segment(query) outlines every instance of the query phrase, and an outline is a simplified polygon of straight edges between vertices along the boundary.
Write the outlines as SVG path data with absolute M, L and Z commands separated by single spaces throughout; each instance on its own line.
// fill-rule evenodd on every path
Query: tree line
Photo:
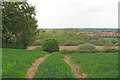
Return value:
M 35 8 L 35 6 L 32 6 L 30 5 L 26 2 L 3 2 L 2 5 L 2 47 L 17 48 L 22 48 L 20 49 L 26 48 L 26 46 L 33 44 L 33 43 L 35 40 L 37 33 L 37 20 L 35 18 L 36 13 Z

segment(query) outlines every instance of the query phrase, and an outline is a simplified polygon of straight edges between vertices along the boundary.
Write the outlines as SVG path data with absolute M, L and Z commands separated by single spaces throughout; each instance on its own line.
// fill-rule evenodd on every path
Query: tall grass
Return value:
M 35 75 L 35 78 L 74 78 L 75 77 L 73 73 L 72 74 L 70 66 L 67 65 L 67 63 L 65 63 L 64 58 L 65 57 L 61 54 L 57 52 L 53 53 L 49 56 L 47 57 L 45 61 L 40 64 L 38 70 Z
M 46 55 L 48 53 L 46 52 L 45 52 L 37 50 L 35 51 L 36 50 L 32 51 L 25 50 L 15 49 L 3 49 L 2 54 L 2 77 L 5 78 L 25 78 L 25 76 L 29 67 L 32 65 L 32 61 L 33 62 L 40 57 L 42 57 Z
M 82 68 L 82 72 L 86 73 L 87 74 L 87 78 L 118 78 L 118 53 L 100 53 L 96 54 L 69 54 L 67 55 L 71 57 L 71 61 L 78 66 L 81 66 Z

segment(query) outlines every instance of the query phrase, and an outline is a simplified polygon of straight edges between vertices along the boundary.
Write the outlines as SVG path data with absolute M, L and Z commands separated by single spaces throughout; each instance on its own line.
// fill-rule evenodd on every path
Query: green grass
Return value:
M 71 71 L 70 65 L 69 67 L 66 62 L 64 60 L 64 56 L 61 54 L 57 52 L 56 52 L 54 53 L 53 53 L 49 56 L 47 57 L 45 61 L 40 64 L 38 70 L 35 75 L 35 78 L 74 78 L 75 77 L 73 73 Z
M 32 51 L 27 50 L 13 49 L 2 49 L 2 77 L 5 78 L 24 78 L 26 73 L 28 69 L 32 64 L 32 62 L 39 58 L 40 57 L 42 57 L 46 55 L 48 53 L 46 52 L 45 52 L 37 50 L 35 51 L 36 50 Z
M 111 41 L 114 40 L 118 42 L 118 38 L 103 38 L 109 40 Z
M 74 54 L 66 54 L 71 57 L 71 61 L 78 66 L 81 66 L 82 68 L 82 72 L 87 73 L 87 78 L 118 78 L 118 53 L 104 53 L 88 54 L 79 54 L 75 53 L 77 54 L 72 53 Z

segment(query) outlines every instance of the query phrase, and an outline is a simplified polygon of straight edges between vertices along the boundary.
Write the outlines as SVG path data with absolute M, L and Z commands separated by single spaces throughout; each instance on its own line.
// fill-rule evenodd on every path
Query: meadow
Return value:
M 38 70 L 35 75 L 35 78 L 75 78 L 75 77 L 71 70 L 70 66 L 68 66 L 66 62 L 64 60 L 64 55 L 63 55 L 58 52 L 55 52 L 51 54 L 45 61 L 40 64 Z
M 113 38 L 113 36 L 102 36 L 90 36 L 91 34 L 82 33 L 78 34 L 78 32 L 111 32 L 118 33 L 118 29 L 102 28 L 98 29 L 100 28 L 93 29 L 95 28 L 88 29 L 90 28 L 81 29 L 83 28 L 77 29 L 78 28 L 58 29 L 39 29 L 38 20 L 35 18 L 37 10 L 36 12 L 35 8 L 37 7 L 33 6 L 26 1 L 24 2 L 20 2 L 14 3 L 8 2 L 4 2 L 0 5 L 2 5 L 1 10 L 2 8 L 2 36 L 0 36 L 2 40 L 2 77 L 5 78 L 25 78 L 27 73 L 30 69 L 32 65 L 33 69 L 35 69 L 30 72 L 36 72 L 34 77 L 34 73 L 31 78 L 39 78 L 75 78 L 74 74 L 71 69 L 71 66 L 64 61 L 65 56 L 64 53 L 68 53 L 65 55 L 68 55 L 73 63 L 77 66 L 78 66 L 82 67 L 80 71 L 85 73 L 87 74 L 86 78 L 117 78 L 118 76 L 118 55 L 116 52 L 119 50 L 114 49 L 110 49 L 109 46 L 118 46 L 120 42 L 120 41 L 118 42 L 116 38 Z M 64 50 L 62 55 L 59 50 L 59 46 L 78 46 L 77 50 L 66 51 Z M 104 50 L 98 51 L 95 48 L 95 46 L 105 46 Z M 37 59 L 38 63 L 36 68 L 36 64 L 34 66 L 33 61 L 35 64 Z M 28 46 L 33 46 L 33 47 L 26 50 Z M 37 46 L 36 50 L 30 50 L 36 47 Z M 48 53 L 48 57 L 43 58 Z M 51 52 L 50 57 L 48 52 Z M 115 36 L 118 37 L 120 36 Z M 110 52 L 112 53 L 107 53 Z M 91 54 L 94 53 L 96 54 Z M 37 70 L 38 67 L 38 72 Z
M 112 41 L 113 40 L 117 42 L 118 42 L 118 39 L 120 38 L 104 38 L 104 39 Z
M 79 70 L 82 70 L 80 71 L 87 74 L 87 78 L 117 78 L 118 76 L 118 53 L 103 53 L 87 54 L 74 54 L 70 53 L 72 54 L 67 54 L 70 58 L 71 56 L 71 60 L 73 64 L 76 64 L 76 66 L 80 66 L 83 68 Z
M 42 57 L 46 55 L 48 53 L 43 51 L 38 50 L 32 51 L 25 50 L 15 49 L 4 49 L 3 47 L 2 52 L 2 64 L 3 62 L 2 67 L 2 77 L 5 78 L 24 78 L 27 71 L 30 66 L 31 66 L 32 62 L 33 62 L 40 57 Z
M 86 78 L 117 78 L 118 76 L 118 53 L 96 53 L 86 54 L 70 53 L 65 55 L 69 56 L 72 63 L 81 68 L 79 69 L 81 73 L 85 73 L 86 74 Z M 2 69 L 2 77 L 5 78 L 25 78 L 25 76 L 29 67 L 32 65 L 32 61 L 33 62 L 40 57 L 42 57 L 49 53 L 47 52 L 46 52 L 38 50 L 32 50 L 8 49 L 3 48 L 2 59 L 2 64 L 3 62 Z M 75 76 L 73 72 L 72 72 L 70 67 L 64 60 L 64 55 L 59 52 L 54 52 L 52 53 L 40 64 L 36 73 L 35 74 L 34 78 L 75 78 Z

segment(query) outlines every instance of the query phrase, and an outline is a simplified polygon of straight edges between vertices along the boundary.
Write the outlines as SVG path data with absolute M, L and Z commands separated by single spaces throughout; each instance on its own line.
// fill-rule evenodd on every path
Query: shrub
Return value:
M 98 51 L 95 49 L 95 45 L 94 45 L 90 43 L 87 43 L 79 45 L 76 51 L 74 52 L 77 53 L 96 53 Z
M 86 50 L 91 49 L 95 49 L 95 45 L 88 43 L 83 44 L 79 45 L 77 49 Z
M 41 45 L 42 50 L 52 53 L 52 52 L 56 52 L 59 51 L 59 45 L 57 40 L 55 39 L 47 39 L 43 41 Z
M 118 50 L 113 48 L 111 49 L 102 50 L 103 53 L 111 53 L 118 52 Z
M 82 50 L 78 49 L 74 51 L 76 52 L 74 53 L 94 53 L 99 52 L 95 49 L 90 49 L 84 50 L 80 49 Z
M 67 40 L 63 43 L 64 45 L 65 46 L 78 46 L 77 42 L 73 40 Z
M 103 50 L 102 51 L 102 52 L 107 53 L 119 52 L 118 51 L 118 50 L 111 46 L 104 46 Z
M 118 42 L 114 40 L 113 41 L 112 39 L 112 43 L 115 44 Z
M 59 52 L 63 54 L 68 53 L 74 53 L 76 51 L 74 50 L 70 50 L 64 49 Z
M 80 41 L 79 44 L 84 44 L 86 42 L 84 41 Z

